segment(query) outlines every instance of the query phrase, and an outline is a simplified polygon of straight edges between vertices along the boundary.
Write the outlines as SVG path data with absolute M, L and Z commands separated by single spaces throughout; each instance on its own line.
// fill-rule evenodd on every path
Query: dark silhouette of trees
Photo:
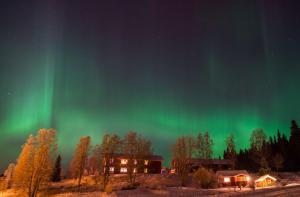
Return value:
M 52 181 L 55 182 L 59 182 L 61 179 L 61 173 L 62 169 L 61 164 L 61 157 L 59 154 L 55 162 L 55 164 L 52 175 Z
M 300 157 L 298 156 L 300 151 L 300 130 L 295 120 L 292 120 L 290 130 L 291 133 L 290 134 L 288 150 L 288 170 L 293 171 L 298 171 L 300 168 Z
M 226 145 L 226 150 L 225 150 L 223 155 L 224 159 L 228 159 L 232 161 L 233 165 L 233 169 L 235 168 L 237 156 L 235 145 L 234 136 L 233 134 L 230 134 L 225 141 Z
M 237 160 L 236 169 L 245 169 L 254 172 L 258 171 L 261 168 L 265 169 L 270 169 L 278 171 L 300 171 L 300 157 L 296 156 L 300 153 L 300 130 L 295 120 L 291 120 L 290 137 L 288 138 L 278 130 L 275 136 L 271 136 L 267 139 L 262 130 L 253 131 L 252 135 L 250 139 L 250 149 L 241 150 L 237 155 Z M 227 156 L 227 150 L 224 151 L 224 158 L 228 157 Z

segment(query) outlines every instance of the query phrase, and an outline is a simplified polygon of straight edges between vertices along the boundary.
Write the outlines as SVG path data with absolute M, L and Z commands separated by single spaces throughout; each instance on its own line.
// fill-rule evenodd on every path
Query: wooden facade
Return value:
M 250 177 L 247 171 L 245 170 L 228 170 L 224 171 L 217 171 L 216 174 L 218 181 L 219 186 L 223 187 L 226 186 L 233 186 L 244 187 L 249 184 L 250 178 Z
M 161 173 L 162 163 L 163 159 L 161 156 L 157 155 L 151 155 L 153 156 L 144 157 L 146 158 L 142 160 L 138 160 L 134 159 L 133 162 L 133 169 L 135 173 L 147 173 L 154 174 Z M 118 174 L 126 174 L 129 166 L 127 157 L 121 154 L 117 154 L 109 163 L 109 169 L 111 173 Z
M 269 175 L 265 175 L 260 177 L 256 180 L 255 181 L 255 187 L 268 187 L 273 186 L 275 185 L 277 180 L 276 178 Z

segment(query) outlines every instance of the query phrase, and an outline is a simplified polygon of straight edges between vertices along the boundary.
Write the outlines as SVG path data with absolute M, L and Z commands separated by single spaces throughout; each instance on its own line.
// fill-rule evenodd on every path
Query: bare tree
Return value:
M 36 137 L 31 135 L 28 139 L 23 148 L 17 162 L 14 175 L 14 183 L 16 187 L 22 190 L 27 190 L 28 197 L 35 197 L 37 194 L 41 186 L 43 186 L 50 181 L 55 156 L 57 147 L 56 144 L 56 131 L 53 129 L 41 129 Z
M 99 174 L 102 170 L 101 171 L 102 164 L 101 145 L 97 144 L 98 145 L 95 145 L 92 151 L 91 157 L 89 158 L 88 163 L 88 170 L 90 175 L 94 175 Z
M 192 153 L 193 153 L 195 147 L 194 144 L 194 140 L 192 136 L 183 136 L 178 138 L 177 137 L 176 143 L 172 146 L 172 150 L 173 164 L 175 168 L 177 175 L 180 177 L 182 186 L 185 186 L 188 176 L 190 168 L 189 164 L 192 157 Z
M 81 137 L 80 140 L 79 144 L 77 146 L 72 159 L 70 166 L 70 171 L 73 178 L 78 179 L 78 189 L 80 188 L 81 180 L 84 173 L 84 170 L 86 166 L 88 154 L 90 148 L 91 138 L 88 136 L 84 137 Z
M 281 154 L 277 153 L 274 157 L 273 159 L 273 163 L 276 170 L 278 173 L 278 170 L 282 168 L 283 166 L 284 160 Z
M 266 136 L 263 130 L 264 129 L 254 129 L 252 133 L 250 139 L 250 144 L 251 156 L 254 162 L 258 164 L 263 168 L 267 168 L 268 166 L 268 162 L 266 157 L 267 151 L 266 140 Z
M 12 183 L 13 175 L 14 175 L 15 165 L 14 163 L 11 163 L 7 166 L 9 167 L 5 170 L 4 175 L 7 187 L 6 189 L 9 189 L 11 187 Z
M 127 160 L 127 169 L 128 181 L 131 186 L 135 185 L 136 175 L 138 171 L 139 167 L 139 166 L 144 164 L 143 162 L 146 157 L 152 154 L 151 142 L 149 140 L 145 139 L 141 136 L 139 136 L 134 132 L 128 132 L 124 139 L 122 143 L 122 152 L 126 158 Z
M 196 139 L 195 145 L 195 149 L 194 152 L 196 153 L 196 157 L 202 159 L 209 159 L 211 158 L 213 153 L 212 148 L 213 144 L 213 140 L 211 139 L 209 134 L 208 131 L 203 134 L 200 131 Z
M 105 134 L 102 140 L 101 147 L 101 155 L 103 167 L 100 167 L 103 169 L 103 173 L 101 173 L 103 178 L 103 187 L 104 191 L 109 182 L 110 172 L 110 167 L 112 163 L 116 153 L 118 153 L 120 149 L 121 140 L 120 140 L 119 136 L 115 135 L 116 134 L 111 135 L 109 134 Z

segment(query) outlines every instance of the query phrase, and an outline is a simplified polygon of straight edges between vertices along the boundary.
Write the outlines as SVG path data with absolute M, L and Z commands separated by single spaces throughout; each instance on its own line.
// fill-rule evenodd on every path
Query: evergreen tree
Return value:
M 288 158 L 289 166 L 288 164 L 288 169 L 292 171 L 296 171 L 300 170 L 300 157 L 296 156 L 299 154 L 300 150 L 300 130 L 295 120 L 292 120 L 291 125 L 289 144 L 289 149 L 288 154 L 289 154 Z
M 53 168 L 52 180 L 53 182 L 57 182 L 61 181 L 61 169 L 62 171 L 61 162 L 61 157 L 62 156 L 58 155 L 57 160 L 56 158 L 54 169 Z
M 225 141 L 226 145 L 226 151 L 224 151 L 224 156 L 223 154 L 224 159 L 228 159 L 232 161 L 233 165 L 233 170 L 235 167 L 237 154 L 236 153 L 235 143 L 233 134 L 230 134 Z

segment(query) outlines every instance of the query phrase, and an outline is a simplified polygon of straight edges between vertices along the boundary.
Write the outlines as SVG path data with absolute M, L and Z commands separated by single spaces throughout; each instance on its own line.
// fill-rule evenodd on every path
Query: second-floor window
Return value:
M 144 165 L 148 165 L 149 161 L 148 160 L 144 160 Z
M 121 164 L 125 165 L 129 162 L 128 161 L 127 159 L 121 159 Z

